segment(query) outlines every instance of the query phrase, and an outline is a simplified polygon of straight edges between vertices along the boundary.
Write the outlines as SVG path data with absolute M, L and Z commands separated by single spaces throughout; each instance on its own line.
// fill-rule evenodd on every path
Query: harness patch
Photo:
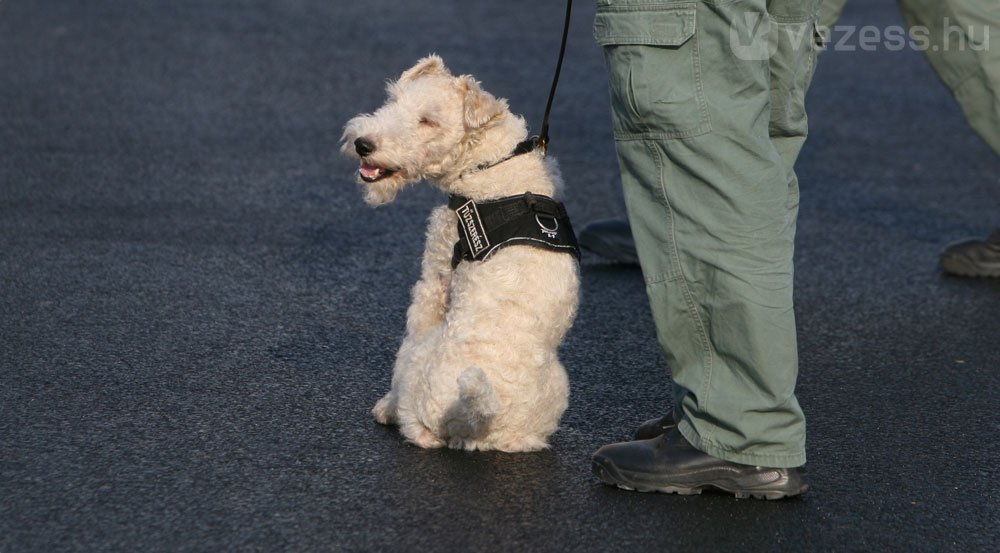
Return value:
M 449 207 L 455 211 L 458 221 L 459 239 L 454 248 L 452 266 L 456 268 L 461 261 L 486 261 L 496 250 L 513 245 L 525 245 L 574 255 L 579 260 L 580 251 L 564 205 L 546 196 L 526 193 L 522 195 L 477 203 L 467 198 L 455 195 L 450 198 Z
M 455 209 L 459 219 L 459 224 L 464 233 L 465 240 L 474 258 L 490 247 L 490 243 L 484 226 L 475 203 L 471 199 L 464 204 Z

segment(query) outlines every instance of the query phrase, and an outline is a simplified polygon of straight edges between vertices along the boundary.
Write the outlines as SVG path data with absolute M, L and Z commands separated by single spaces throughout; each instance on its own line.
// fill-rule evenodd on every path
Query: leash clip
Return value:
M 550 90 L 543 116 L 540 135 L 537 140 L 537 146 L 541 151 L 543 157 L 547 156 L 549 119 L 558 83 L 565 54 L 570 26 L 572 5 L 572 0 L 567 0 L 565 18 L 563 32 L 559 54 Z

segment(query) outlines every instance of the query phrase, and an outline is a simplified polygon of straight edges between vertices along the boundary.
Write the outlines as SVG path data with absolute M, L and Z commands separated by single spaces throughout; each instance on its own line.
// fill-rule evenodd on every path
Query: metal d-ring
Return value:
M 559 228 L 559 224 L 558 219 L 554 217 L 550 217 L 555 225 L 554 228 L 548 227 L 540 221 L 540 215 L 536 213 L 535 217 L 536 221 L 540 228 L 542 232 L 550 238 L 555 239 L 557 235 Z

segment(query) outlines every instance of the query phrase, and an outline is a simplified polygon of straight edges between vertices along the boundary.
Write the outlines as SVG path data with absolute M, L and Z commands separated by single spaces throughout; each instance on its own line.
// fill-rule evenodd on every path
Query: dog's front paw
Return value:
M 526 452 L 533 452 L 548 449 L 550 446 L 544 438 L 537 436 L 523 436 L 513 439 L 502 441 L 497 444 L 496 449 L 509 453 Z
M 393 394 L 390 392 L 376 403 L 372 412 L 377 422 L 384 425 L 392 425 L 396 423 L 396 403 Z

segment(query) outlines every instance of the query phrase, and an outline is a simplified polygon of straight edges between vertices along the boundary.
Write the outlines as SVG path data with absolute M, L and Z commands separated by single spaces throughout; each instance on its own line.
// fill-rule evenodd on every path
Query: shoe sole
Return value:
M 580 241 L 580 246 L 584 249 L 599 256 L 616 263 L 630 265 L 638 265 L 639 261 L 637 255 L 623 252 L 613 244 L 602 239 L 593 237 L 581 236 Z
M 993 264 L 985 265 L 978 263 L 978 264 L 967 258 L 958 256 L 950 257 L 941 256 L 940 263 L 944 273 L 956 276 L 976 278 L 1000 278 L 1000 265 Z
M 985 271 L 981 270 L 975 270 L 959 268 L 944 268 L 944 272 L 950 275 L 971 278 L 1000 278 L 1000 269 L 994 271 L 990 270 Z
M 786 489 L 742 488 L 736 482 L 724 484 L 717 482 L 708 483 L 674 484 L 655 485 L 642 483 L 635 483 L 624 477 L 614 464 L 608 460 L 597 456 L 592 463 L 592 471 L 603 483 L 616 486 L 621 489 L 645 493 L 654 492 L 684 495 L 698 495 L 707 490 L 713 490 L 731 494 L 738 499 L 749 499 L 778 500 L 797 496 L 809 491 L 809 485 L 803 482 Z

